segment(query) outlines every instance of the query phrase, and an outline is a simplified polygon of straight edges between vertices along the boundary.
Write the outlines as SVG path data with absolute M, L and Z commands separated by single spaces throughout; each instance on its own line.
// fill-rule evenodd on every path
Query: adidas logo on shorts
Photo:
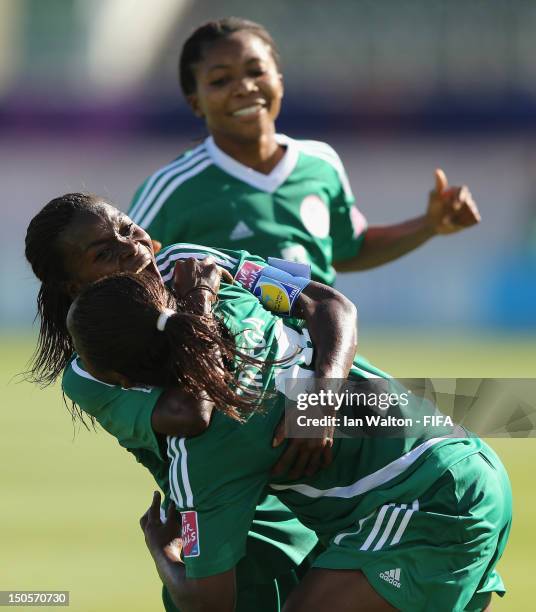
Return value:
M 400 582 L 400 571 L 401 573 L 400 567 L 396 569 L 389 570 L 381 573 L 380 572 L 379 577 L 399 589 L 401 585 Z

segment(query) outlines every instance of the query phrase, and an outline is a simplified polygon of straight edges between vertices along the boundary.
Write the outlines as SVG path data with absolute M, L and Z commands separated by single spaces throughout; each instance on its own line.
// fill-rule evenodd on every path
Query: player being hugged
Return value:
M 327 547 L 286 602 L 285 611 L 334 610 L 345 612 L 364 610 L 485 610 L 493 592 L 504 593 L 504 587 L 495 567 L 506 544 L 511 520 L 511 490 L 501 461 L 485 443 L 459 429 L 441 437 L 423 429 L 410 437 L 343 437 L 333 440 L 331 465 L 313 475 L 296 479 L 287 474 L 276 479 L 270 470 L 284 449 L 272 446 L 272 434 L 285 409 L 285 381 L 313 376 L 319 353 L 306 330 L 264 309 L 261 303 L 242 287 L 222 284 L 212 314 L 201 317 L 181 314 L 171 293 L 152 276 L 125 274 L 104 279 L 87 288 L 72 304 L 67 322 L 79 355 L 90 372 L 111 384 L 152 385 L 175 379 L 195 396 L 211 399 L 216 405 L 209 428 L 199 438 L 167 438 L 172 498 L 182 515 L 183 564 L 171 561 L 165 547 L 178 536 L 178 524 L 170 512 L 170 523 L 162 525 L 158 516 L 158 495 L 142 522 L 147 542 L 163 580 L 180 610 L 233 611 L 235 604 L 235 568 L 246 551 L 246 538 L 259 496 L 268 486 Z M 376 368 L 350 360 L 354 347 L 341 336 L 341 351 L 330 376 L 358 381 L 376 378 L 388 386 L 396 383 Z M 403 416 L 417 415 L 421 402 L 413 401 L 397 408 Z

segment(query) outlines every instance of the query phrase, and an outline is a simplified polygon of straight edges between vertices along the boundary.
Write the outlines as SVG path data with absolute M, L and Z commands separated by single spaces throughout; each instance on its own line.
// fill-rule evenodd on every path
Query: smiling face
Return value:
M 68 293 L 74 298 L 85 285 L 104 277 L 119 272 L 130 272 L 137 273 L 143 270 L 158 274 L 155 262 L 153 248 L 149 235 L 141 228 L 133 223 L 128 216 L 111 206 L 102 202 L 92 210 L 77 213 L 69 225 L 59 237 L 59 246 L 63 254 L 65 268 L 70 280 L 67 284 Z
M 202 59 L 193 66 L 196 82 L 196 92 L 188 96 L 188 100 L 197 116 L 204 118 L 209 131 L 219 146 L 227 141 L 240 142 L 257 141 L 266 136 L 272 136 L 275 131 L 274 123 L 279 113 L 283 94 L 282 78 L 268 44 L 251 32 L 239 31 L 215 42 L 204 46 Z

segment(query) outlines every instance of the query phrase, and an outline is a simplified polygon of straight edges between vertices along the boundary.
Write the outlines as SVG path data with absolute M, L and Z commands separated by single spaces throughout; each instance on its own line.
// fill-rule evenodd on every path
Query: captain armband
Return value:
M 310 282 L 310 279 L 299 276 L 295 276 L 287 272 L 270 265 L 263 268 L 257 279 L 251 292 L 256 296 L 266 309 L 277 314 L 286 316 L 290 315 L 294 304 L 301 293 Z
M 272 257 L 268 257 L 267 260 L 268 265 L 288 273 L 293 276 L 307 279 L 311 279 L 311 266 L 306 263 L 290 261 L 283 259 Z

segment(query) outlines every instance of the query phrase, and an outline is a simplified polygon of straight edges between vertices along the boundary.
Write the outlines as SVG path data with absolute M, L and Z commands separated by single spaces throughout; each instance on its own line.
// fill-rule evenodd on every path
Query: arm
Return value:
M 151 554 L 162 582 L 167 588 L 175 606 L 183 612 L 233 612 L 235 608 L 235 583 L 234 570 L 206 578 L 196 579 L 187 579 L 184 565 L 171 562 L 165 555 L 162 550 L 151 550 Z
M 335 289 L 317 282 L 311 282 L 299 296 L 292 314 L 305 320 L 315 348 L 315 374 L 324 384 L 334 380 L 346 379 L 351 368 L 357 347 L 356 309 L 352 302 Z M 319 437 L 292 439 L 272 470 L 272 476 L 279 476 L 288 471 L 288 478 L 297 479 L 303 475 L 312 476 L 319 468 L 321 464 L 325 467 L 332 462 L 331 449 L 334 434 L 333 427 L 326 427 Z M 276 430 L 273 441 L 273 446 L 277 446 L 285 440 L 285 424 L 283 418 Z
M 185 565 L 169 550 L 171 542 L 176 542 L 180 532 L 180 527 L 176 510 L 172 503 L 169 507 L 165 524 L 160 520 L 160 494 L 155 491 L 151 506 L 140 520 L 140 525 L 144 534 L 146 544 L 154 560 L 159 576 L 169 592 L 175 605 L 183 612 L 233 612 L 235 607 L 236 593 L 234 569 L 205 578 L 193 579 L 187 578 Z
M 359 253 L 352 258 L 334 263 L 336 270 L 342 272 L 370 269 L 396 259 L 412 251 L 436 235 L 454 233 L 479 223 L 481 218 L 477 207 L 467 186 L 448 188 L 447 178 L 442 170 L 438 169 L 435 175 L 435 189 L 430 193 L 427 211 L 424 215 L 400 224 L 370 227 L 367 230 Z
M 356 323 L 357 311 L 353 303 L 342 294 L 331 287 L 312 281 L 304 290 L 299 297 L 294 309 L 291 315 L 304 319 L 315 348 L 315 375 L 320 378 L 341 378 L 346 379 L 350 370 L 357 347 L 357 327 Z
M 165 389 L 160 396 L 152 414 L 151 423 L 155 432 L 164 435 L 171 435 L 179 437 L 191 437 L 202 434 L 209 425 L 214 406 L 212 402 L 197 399 L 177 387 L 170 387 Z M 233 281 L 231 275 L 226 271 L 216 265 L 213 258 L 208 257 L 202 261 L 192 258 L 177 261 L 173 275 L 173 288 L 184 309 L 202 316 L 211 316 L 213 304 L 216 298 L 221 279 Z
M 333 263 L 335 268 L 339 272 L 349 272 L 370 269 L 394 260 L 415 249 L 427 241 L 436 234 L 426 215 L 398 224 L 387 226 L 372 226 L 367 229 L 362 246 L 358 254 L 351 259 Z

